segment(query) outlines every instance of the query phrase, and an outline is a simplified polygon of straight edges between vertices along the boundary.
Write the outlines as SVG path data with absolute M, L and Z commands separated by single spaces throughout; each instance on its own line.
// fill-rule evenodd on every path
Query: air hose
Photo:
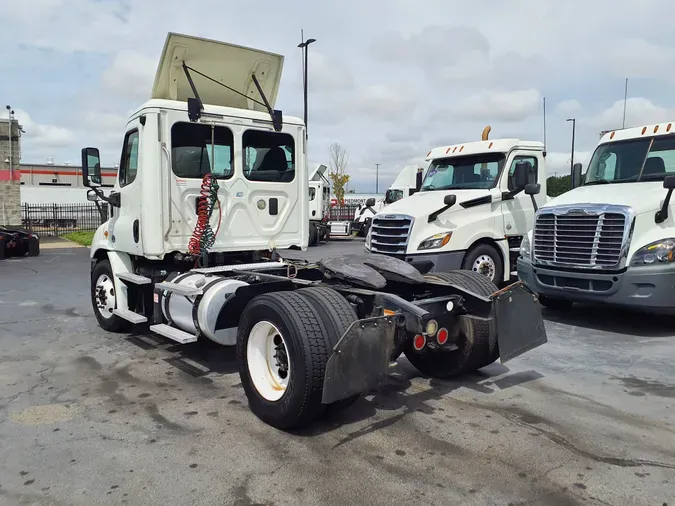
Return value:
M 189 242 L 188 251 L 191 255 L 195 255 L 201 257 L 201 265 L 206 266 L 208 255 L 208 250 L 214 245 L 220 226 L 220 205 L 218 199 L 218 194 L 219 186 L 216 178 L 210 172 L 203 177 L 197 207 L 197 222 L 192 236 Z M 218 205 L 219 211 L 219 219 L 216 231 L 214 232 L 209 221 L 216 205 Z

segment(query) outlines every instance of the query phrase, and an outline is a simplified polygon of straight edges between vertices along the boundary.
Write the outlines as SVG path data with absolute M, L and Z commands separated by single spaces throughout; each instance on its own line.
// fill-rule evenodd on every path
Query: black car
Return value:
M 0 259 L 11 257 L 21 257 L 27 254 L 30 256 L 39 256 L 39 237 L 35 234 L 22 228 L 16 227 L 0 226 Z

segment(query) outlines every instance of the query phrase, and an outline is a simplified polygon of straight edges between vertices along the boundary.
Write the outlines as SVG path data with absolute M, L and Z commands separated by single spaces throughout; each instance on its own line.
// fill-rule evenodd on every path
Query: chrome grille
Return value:
M 372 252 L 390 255 L 405 255 L 410 232 L 412 228 L 413 220 L 411 217 L 404 215 L 385 215 L 373 217 L 371 227 L 371 238 L 370 247 Z
M 627 213 L 604 211 L 596 212 L 583 210 L 578 208 L 563 213 L 543 210 L 537 215 L 534 231 L 534 255 L 535 261 L 551 265 L 569 265 L 596 268 L 619 268 L 627 239 L 626 229 L 629 222 Z

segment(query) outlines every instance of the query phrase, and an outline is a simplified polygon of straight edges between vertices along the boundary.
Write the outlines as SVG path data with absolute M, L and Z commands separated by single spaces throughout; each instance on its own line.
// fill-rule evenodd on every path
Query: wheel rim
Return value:
M 286 393 L 291 373 L 287 346 L 282 334 L 274 324 L 266 321 L 260 321 L 250 330 L 247 346 L 247 361 L 249 374 L 256 389 L 261 396 L 269 401 L 277 401 Z
M 475 272 L 477 272 L 485 276 L 492 281 L 495 277 L 496 267 L 495 263 L 491 256 L 484 254 L 477 257 L 473 264 L 472 269 Z
M 115 309 L 116 301 L 114 283 L 107 274 L 101 274 L 96 283 L 94 296 L 97 309 L 99 313 L 103 318 L 107 319 L 113 317 L 113 310 Z

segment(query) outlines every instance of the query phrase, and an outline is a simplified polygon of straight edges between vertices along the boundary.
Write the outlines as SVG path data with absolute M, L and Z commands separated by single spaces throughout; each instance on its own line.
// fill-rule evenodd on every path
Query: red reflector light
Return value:
M 419 351 L 424 348 L 424 347 L 426 343 L 426 339 L 423 335 L 419 334 L 417 334 L 414 339 L 413 344 L 415 350 Z
M 449 335 L 448 330 L 444 328 L 442 328 L 438 331 L 437 336 L 437 341 L 439 345 L 442 345 L 446 343 L 448 339 Z

